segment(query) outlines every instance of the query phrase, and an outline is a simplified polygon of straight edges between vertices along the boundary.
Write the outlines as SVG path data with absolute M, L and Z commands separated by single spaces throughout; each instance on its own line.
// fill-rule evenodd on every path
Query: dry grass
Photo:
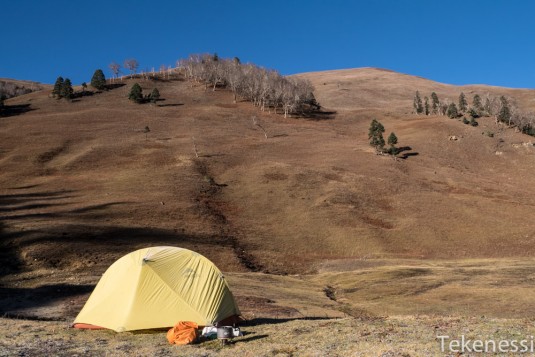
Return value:
M 427 314 L 432 315 L 479 316 L 502 318 L 519 318 L 535 315 L 535 296 L 533 290 L 533 284 L 535 277 L 535 261 L 531 259 L 494 259 L 488 260 L 420 261 L 372 261 L 372 266 L 357 267 L 358 262 L 344 261 L 333 262 L 325 265 L 325 269 L 331 271 L 311 276 L 312 281 L 318 284 L 330 285 L 334 290 L 338 302 L 381 316 Z
M 450 336 L 458 339 L 462 335 L 474 339 L 524 339 L 535 334 L 535 328 L 530 320 L 522 319 L 508 320 L 484 318 L 466 318 L 426 316 L 412 317 L 397 316 L 386 318 L 365 320 L 352 318 L 317 320 L 275 320 L 257 325 L 243 327 L 244 336 L 235 339 L 231 345 L 221 346 L 220 341 L 211 341 L 189 346 L 170 346 L 165 337 L 165 332 L 125 333 L 118 334 L 107 331 L 83 331 L 71 329 L 64 325 L 56 322 L 38 322 L 0 319 L 5 328 L 0 331 L 0 356 L 31 356 L 35 355 L 80 356 L 238 356 L 387 356 L 397 357 L 418 356 L 453 356 L 454 354 L 441 353 L 438 336 Z

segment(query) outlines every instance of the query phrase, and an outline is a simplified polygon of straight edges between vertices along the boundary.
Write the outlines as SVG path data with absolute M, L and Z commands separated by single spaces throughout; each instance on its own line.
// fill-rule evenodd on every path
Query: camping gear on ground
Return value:
M 217 327 L 217 337 L 221 342 L 222 345 L 225 345 L 228 341 L 230 339 L 234 337 L 233 331 L 233 327 L 231 326 L 219 326 L 221 327 Z
M 196 342 L 198 335 L 198 330 L 199 326 L 194 322 L 186 321 L 182 321 L 178 323 L 167 332 L 167 339 L 170 344 L 185 345 L 190 344 Z
M 218 339 L 229 339 L 234 337 L 233 331 L 233 327 L 231 326 L 222 326 L 217 328 L 217 335 Z
M 207 340 L 217 339 L 217 327 L 213 326 L 207 326 L 203 328 L 201 335 L 201 337 Z
M 240 313 L 232 294 L 223 275 L 213 263 L 198 253 L 185 249 L 174 247 L 154 247 L 137 250 L 124 256 L 111 265 L 103 275 L 83 308 L 74 321 L 74 328 L 107 328 L 118 332 L 143 329 L 166 328 L 174 326 L 177 321 L 192 321 L 201 326 L 220 324 L 231 324 L 236 322 Z

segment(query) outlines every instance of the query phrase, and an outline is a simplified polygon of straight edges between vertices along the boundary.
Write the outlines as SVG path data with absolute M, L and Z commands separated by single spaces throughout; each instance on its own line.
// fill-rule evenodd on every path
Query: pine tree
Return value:
M 135 103 L 139 103 L 143 102 L 143 97 L 142 90 L 141 86 L 137 83 L 135 83 L 130 90 L 128 98 L 131 100 L 137 102 Z
M 87 86 L 86 82 L 82 82 L 81 87 L 82 85 L 82 90 L 85 94 L 86 88 L 87 90 Z
M 374 147 L 377 151 L 383 151 L 385 143 L 385 141 L 383 137 L 383 134 L 385 130 L 382 124 L 375 119 L 373 119 L 370 125 L 368 136 L 370 140 L 370 145 Z
M 91 79 L 91 86 L 99 90 L 101 90 L 105 89 L 106 85 L 106 81 L 105 76 L 102 70 L 100 69 L 96 69 Z
M 61 97 L 61 90 L 63 86 L 64 79 L 60 76 L 57 78 L 52 91 L 52 95 L 55 97 Z
M 505 123 L 509 123 L 509 122 L 511 118 L 511 114 L 508 102 L 505 96 L 501 96 L 500 99 L 501 106 L 499 111 L 497 117 L 498 120 Z
M 421 101 L 420 95 L 418 91 L 416 91 L 414 99 L 413 104 L 414 109 L 417 114 L 421 114 L 422 113 L 424 109 L 422 103 L 422 99 Z
M 440 102 L 438 97 L 436 93 L 434 92 L 432 92 L 431 97 L 432 102 L 431 109 L 433 114 L 438 114 L 439 112 L 440 106 Z
M 480 112 L 484 109 L 483 108 L 480 96 L 477 94 L 475 94 L 473 98 L 472 105 L 473 107 L 476 111 Z
M 153 104 L 154 103 L 159 100 L 160 96 L 159 90 L 156 88 L 154 88 L 151 93 L 150 96 L 150 100 Z
M 424 111 L 425 115 L 429 115 L 430 113 L 429 100 L 427 96 L 425 97 L 424 98 Z
M 389 152 L 392 155 L 396 155 L 398 152 L 398 150 L 395 145 L 398 143 L 398 139 L 394 132 L 392 132 L 389 136 L 387 140 L 388 144 L 390 145 Z
M 465 112 L 466 112 L 468 104 L 467 103 L 465 96 L 463 92 L 461 92 L 461 94 L 459 96 L 459 110 L 464 113 Z
M 71 99 L 73 94 L 73 91 L 72 84 L 69 78 L 66 78 L 61 88 L 60 93 L 61 97 L 68 99 Z
M 450 118 L 456 118 L 459 116 L 457 108 L 455 104 L 456 103 L 451 103 L 448 107 L 446 113 L 446 115 Z

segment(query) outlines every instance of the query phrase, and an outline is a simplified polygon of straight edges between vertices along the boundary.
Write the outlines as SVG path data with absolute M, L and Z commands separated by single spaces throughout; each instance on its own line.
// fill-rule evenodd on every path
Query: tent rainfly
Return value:
M 213 263 L 203 256 L 190 250 L 174 247 L 153 247 L 137 250 L 124 256 L 111 265 L 103 275 L 83 308 L 75 319 L 73 326 L 77 328 L 105 328 L 119 332 L 136 330 L 173 327 L 178 321 L 192 321 L 201 326 L 215 325 L 222 322 L 236 321 L 240 313 L 233 296 L 222 273 Z

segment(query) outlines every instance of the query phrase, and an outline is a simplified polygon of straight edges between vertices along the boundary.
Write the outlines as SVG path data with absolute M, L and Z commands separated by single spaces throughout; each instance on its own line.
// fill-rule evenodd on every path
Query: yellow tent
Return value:
M 154 247 L 137 250 L 124 256 L 111 265 L 103 275 L 83 308 L 74 321 L 74 326 L 80 328 L 107 328 L 118 332 L 134 330 L 171 327 L 180 321 L 192 321 L 202 326 L 211 325 L 230 318 L 237 317 L 240 313 L 233 296 L 222 274 L 216 266 L 206 258 L 199 254 L 189 250 L 175 247 Z

